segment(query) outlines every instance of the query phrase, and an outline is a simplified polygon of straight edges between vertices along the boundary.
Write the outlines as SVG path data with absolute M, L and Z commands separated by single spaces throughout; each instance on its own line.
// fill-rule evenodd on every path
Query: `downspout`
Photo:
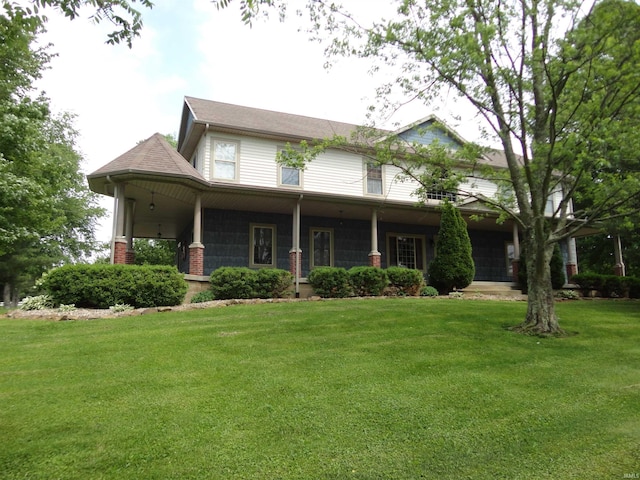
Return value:
M 296 210 L 296 222 L 295 243 L 294 247 L 296 256 L 295 259 L 296 264 L 295 283 L 295 298 L 300 298 L 300 284 L 301 268 L 300 261 L 301 257 L 300 252 L 300 218 L 301 202 L 303 198 L 303 194 L 300 194 L 297 201 Z

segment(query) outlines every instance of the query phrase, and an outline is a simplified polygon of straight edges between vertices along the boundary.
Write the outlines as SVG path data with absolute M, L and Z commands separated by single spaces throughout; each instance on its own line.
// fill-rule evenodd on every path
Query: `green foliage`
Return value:
M 419 270 L 400 267 L 390 267 L 386 270 L 389 280 L 389 286 L 393 289 L 395 294 L 405 296 L 414 296 L 419 295 L 424 284 L 424 278 L 423 273 Z
M 221 267 L 212 272 L 210 277 L 211 289 L 214 299 L 278 298 L 282 297 L 287 289 L 291 286 L 293 277 L 288 271 L 280 269 L 267 269 L 253 270 L 246 267 Z
M 352 292 L 351 286 L 349 280 L 349 275 L 346 269 L 339 267 L 316 267 L 309 273 L 308 280 L 316 294 L 322 297 L 329 298 L 342 298 L 350 296 Z
M 472 282 L 475 275 L 475 267 L 472 256 L 471 244 L 468 234 L 466 224 L 458 209 L 449 203 L 445 203 L 442 207 L 441 214 L 441 220 L 436 254 L 429 266 L 429 284 L 435 287 L 440 293 L 445 294 L 456 288 L 461 289 L 466 287 Z
M 259 298 L 282 298 L 287 290 L 291 287 L 293 279 L 293 275 L 286 270 L 278 269 L 263 268 L 255 272 L 254 286 L 253 287 L 254 291 L 253 296 Z
M 98 264 L 93 265 L 68 265 L 52 270 L 44 277 L 42 285 L 52 298 L 55 304 L 73 304 L 78 307 L 95 308 L 106 308 L 119 304 L 127 304 L 137 308 L 177 305 L 182 302 L 187 290 L 187 285 L 182 276 L 175 267 L 157 266 L 109 265 Z
M 110 306 L 109 309 L 112 313 L 117 313 L 129 312 L 135 309 L 131 305 L 125 304 L 115 304 L 117 305 Z
M 556 297 L 560 299 L 571 300 L 576 300 L 580 298 L 580 295 L 574 290 L 561 290 L 557 292 Z
M 254 290 L 254 271 L 246 267 L 221 267 L 213 271 L 210 277 L 211 289 L 215 299 L 244 299 L 253 298 Z
M 375 267 L 365 266 L 353 267 L 348 270 L 349 280 L 352 289 L 355 295 L 360 296 L 381 296 L 389 281 L 387 274 L 383 269 Z
M 191 303 L 202 303 L 211 301 L 215 300 L 213 293 L 211 290 L 206 290 L 197 293 L 193 295 L 191 299 Z
M 439 294 L 438 290 L 431 286 L 424 286 L 420 291 L 420 296 L 432 297 L 436 297 Z
M 171 266 L 175 265 L 176 247 L 176 241 L 172 240 L 144 239 L 134 239 L 133 244 L 133 248 L 135 256 L 135 265 L 167 265 Z
M 38 310 L 49 309 L 54 307 L 54 303 L 52 299 L 49 295 L 40 295 L 36 296 L 25 297 L 19 307 L 22 310 Z
M 570 281 L 579 286 L 584 296 L 590 295 L 592 291 L 598 291 L 603 297 L 616 298 L 625 297 L 636 298 L 640 298 L 640 278 L 636 277 L 624 277 L 613 275 L 608 275 L 589 273 L 575 274 Z

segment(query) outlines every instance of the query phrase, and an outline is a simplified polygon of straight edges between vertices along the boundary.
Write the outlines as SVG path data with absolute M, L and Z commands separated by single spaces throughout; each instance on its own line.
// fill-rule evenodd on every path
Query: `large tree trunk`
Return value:
M 553 252 L 553 245 L 546 245 L 546 238 L 537 238 L 533 235 L 525 237 L 526 249 L 527 282 L 528 294 L 528 305 L 526 317 L 523 323 L 517 326 L 515 330 L 524 333 L 546 335 L 561 335 L 565 333 L 560 327 L 555 311 L 554 294 L 551 281 L 550 262 Z
M 3 289 L 3 303 L 6 308 L 10 307 L 11 305 L 12 298 L 11 297 L 11 286 L 9 283 L 5 283 Z

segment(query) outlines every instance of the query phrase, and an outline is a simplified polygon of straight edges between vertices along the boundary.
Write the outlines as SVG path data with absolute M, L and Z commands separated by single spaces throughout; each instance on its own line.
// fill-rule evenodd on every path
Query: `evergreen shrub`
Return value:
M 283 296 L 292 283 L 293 276 L 287 270 L 266 268 L 258 270 L 253 270 L 246 267 L 220 267 L 213 272 L 210 277 L 211 291 L 212 298 L 199 301 L 208 301 L 214 299 L 239 299 L 262 298 L 279 298 Z
M 591 291 L 598 291 L 603 297 L 616 298 L 623 297 L 636 298 L 640 298 L 640 278 L 634 277 L 623 277 L 607 274 L 585 273 L 573 275 L 571 281 L 579 286 L 583 296 L 588 296 Z
M 389 284 L 396 294 L 400 295 L 413 296 L 419 295 L 421 290 L 424 285 L 424 278 L 423 273 L 419 270 L 400 267 L 387 267 L 387 273 L 389 280 Z
M 287 290 L 291 287 L 293 279 L 293 275 L 288 271 L 282 269 L 265 268 L 255 271 L 254 286 L 254 296 L 258 298 L 282 298 Z
M 43 279 L 42 286 L 48 293 L 55 304 L 74 305 L 79 308 L 98 308 L 105 309 L 117 304 L 126 304 L 136 308 L 179 305 L 183 300 L 187 290 L 187 283 L 175 267 L 97 264 L 91 265 L 80 264 L 78 265 L 68 265 L 51 270 Z
M 355 295 L 362 296 L 381 296 L 389 281 L 387 274 L 384 269 L 370 266 L 360 266 L 358 267 L 353 267 L 348 270 L 350 284 Z
M 197 293 L 193 295 L 190 301 L 190 303 L 201 303 L 205 302 L 212 301 L 214 300 L 214 296 L 212 291 L 209 289 L 210 290 L 205 290 Z
M 472 282 L 475 275 L 475 267 L 472 255 L 472 248 L 465 221 L 462 217 L 459 210 L 449 203 L 445 203 L 442 207 L 441 220 L 435 257 L 429 265 L 429 283 L 433 286 L 442 294 L 447 294 L 455 288 L 462 289 L 466 287 Z
M 431 286 L 425 286 L 421 289 L 420 294 L 421 296 L 434 297 L 438 296 L 438 290 Z
M 349 275 L 346 269 L 339 267 L 316 267 L 309 273 L 308 280 L 316 294 L 322 297 L 329 298 L 342 298 L 350 296 L 352 292 L 349 280 Z

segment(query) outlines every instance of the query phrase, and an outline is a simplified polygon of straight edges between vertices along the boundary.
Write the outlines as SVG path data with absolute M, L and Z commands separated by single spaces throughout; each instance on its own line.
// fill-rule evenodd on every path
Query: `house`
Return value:
M 438 207 L 444 197 L 437 191 L 419 208 L 412 194 L 417 184 L 399 181 L 394 166 L 372 166 L 362 155 L 338 150 L 327 150 L 302 171 L 276 163 L 276 153 L 286 145 L 340 135 L 348 137 L 357 129 L 356 125 L 187 97 L 182 112 L 177 151 L 158 133 L 88 176 L 90 188 L 95 192 L 114 197 L 114 219 L 112 263 L 132 263 L 132 238 L 165 238 L 178 240 L 177 266 L 189 279 L 205 281 L 213 270 L 221 266 L 272 267 L 288 269 L 296 276 L 296 287 L 317 266 L 349 267 L 364 265 L 414 267 L 427 273 L 428 263 L 434 256 L 440 218 Z M 519 257 L 518 230 L 513 222 L 498 223 L 491 213 L 480 220 L 470 220 L 470 216 L 478 213 L 478 205 L 459 206 L 467 220 L 476 269 L 475 282 L 514 282 L 514 261 Z M 438 119 L 430 117 L 388 134 L 428 143 L 437 138 L 454 146 L 464 141 L 455 133 L 441 124 L 436 128 L 424 129 Z M 576 273 L 575 241 L 571 240 L 562 246 L 568 275 Z M 491 196 L 497 187 L 480 179 L 471 186 Z M 498 151 L 486 159 L 500 168 L 506 166 Z

